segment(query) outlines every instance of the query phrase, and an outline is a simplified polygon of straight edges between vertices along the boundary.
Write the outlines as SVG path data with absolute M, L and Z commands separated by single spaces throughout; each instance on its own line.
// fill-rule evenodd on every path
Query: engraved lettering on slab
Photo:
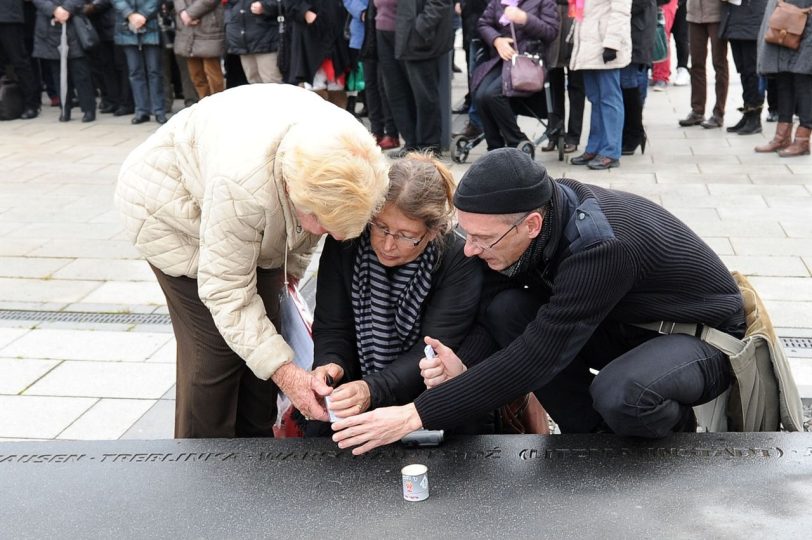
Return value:
M 756 458 L 781 458 L 785 452 L 779 447 L 752 448 L 734 447 L 709 448 L 705 447 L 681 448 L 655 447 L 645 448 L 623 448 L 575 448 L 523 449 L 519 451 L 518 456 L 521 460 L 543 459 L 548 460 L 578 460 L 592 457 L 596 458 L 626 456 L 632 456 L 654 458 L 712 458 L 733 459 Z M 812 447 L 806 455 L 812 455 Z

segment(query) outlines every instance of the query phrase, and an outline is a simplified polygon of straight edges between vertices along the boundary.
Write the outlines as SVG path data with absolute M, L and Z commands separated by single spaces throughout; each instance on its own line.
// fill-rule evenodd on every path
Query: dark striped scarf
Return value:
M 401 354 L 413 346 L 420 336 L 421 324 L 421 307 L 431 288 L 432 271 L 438 259 L 438 249 L 432 242 L 417 259 L 400 267 L 387 269 L 380 263 L 371 246 L 368 229 L 361 237 L 354 264 L 351 294 L 358 354 L 362 375 L 379 371 L 385 368 Z

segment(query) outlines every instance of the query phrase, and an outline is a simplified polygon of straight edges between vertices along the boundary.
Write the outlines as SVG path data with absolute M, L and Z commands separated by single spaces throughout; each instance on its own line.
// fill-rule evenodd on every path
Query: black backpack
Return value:
M 24 108 L 23 98 L 21 90 L 16 82 L 4 76 L 0 81 L 0 120 L 13 120 L 20 117 Z

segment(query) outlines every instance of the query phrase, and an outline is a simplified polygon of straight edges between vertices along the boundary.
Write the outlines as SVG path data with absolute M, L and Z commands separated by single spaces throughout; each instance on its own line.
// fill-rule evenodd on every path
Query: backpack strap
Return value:
M 728 334 L 711 327 L 702 324 L 684 323 L 679 323 L 663 321 L 648 323 L 632 324 L 632 326 L 657 332 L 662 335 L 681 334 L 690 335 L 694 336 L 725 353 L 728 357 L 738 355 L 744 350 L 745 345 L 742 341 Z

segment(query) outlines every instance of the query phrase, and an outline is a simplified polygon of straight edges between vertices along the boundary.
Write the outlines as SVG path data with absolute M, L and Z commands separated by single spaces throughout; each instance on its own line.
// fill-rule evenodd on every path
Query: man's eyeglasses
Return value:
M 516 220 L 500 237 L 490 244 L 483 244 L 481 240 L 473 236 L 469 236 L 459 225 L 455 226 L 453 230 L 454 234 L 475 248 L 483 251 L 492 249 L 529 216 L 534 211 L 531 211 L 526 213 Z
M 395 242 L 406 247 L 416 247 L 421 243 L 428 233 L 428 231 L 422 236 L 419 238 L 414 238 L 398 233 L 393 233 L 385 226 L 375 221 L 370 221 L 370 229 L 372 233 L 384 238 L 388 236 L 392 237 Z

